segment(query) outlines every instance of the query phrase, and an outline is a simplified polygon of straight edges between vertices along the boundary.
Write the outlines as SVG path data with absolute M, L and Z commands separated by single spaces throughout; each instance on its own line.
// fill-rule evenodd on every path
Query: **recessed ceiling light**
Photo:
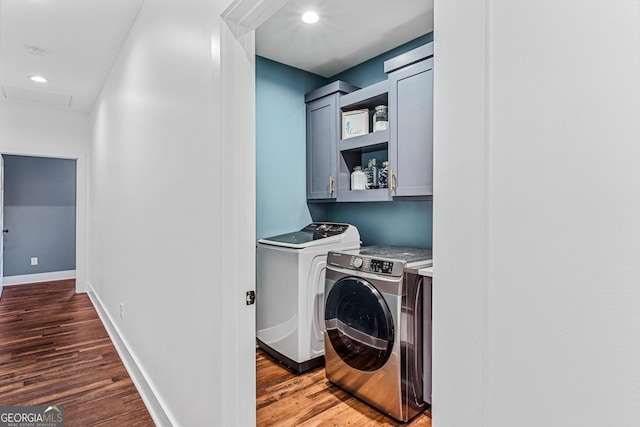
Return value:
M 29 76 L 29 79 L 35 82 L 40 83 L 46 83 L 48 80 L 44 77 L 36 75 L 32 75 L 34 76 Z
M 315 23 L 319 21 L 319 17 L 318 14 L 312 11 L 308 11 L 302 15 L 302 21 L 306 23 L 311 24 Z

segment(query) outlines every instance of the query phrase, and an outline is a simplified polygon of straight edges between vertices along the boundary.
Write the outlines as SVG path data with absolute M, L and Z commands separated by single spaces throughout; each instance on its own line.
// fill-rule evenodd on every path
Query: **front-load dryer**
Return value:
M 423 410 L 431 399 L 425 395 L 424 381 L 430 381 L 431 354 L 424 355 L 423 339 L 430 341 L 430 328 L 423 328 L 425 316 L 430 318 L 431 296 L 431 282 L 417 274 L 418 269 L 431 266 L 431 251 L 423 249 L 385 246 L 362 247 L 357 253 L 332 252 L 328 253 L 325 292 L 325 342 L 326 376 L 330 381 L 386 414 L 402 422 L 406 422 Z
M 298 373 L 304 372 L 324 364 L 324 339 L 323 335 L 324 291 L 327 252 L 334 250 L 347 251 L 357 250 L 360 246 L 360 236 L 357 228 L 352 225 L 339 223 L 315 222 L 298 231 L 259 240 L 257 245 L 256 288 L 256 334 L 258 346 L 286 366 Z

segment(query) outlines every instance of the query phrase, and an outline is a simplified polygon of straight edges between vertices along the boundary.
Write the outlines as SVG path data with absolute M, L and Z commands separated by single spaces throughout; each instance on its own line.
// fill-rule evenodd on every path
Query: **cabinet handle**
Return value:
M 389 185 L 390 191 L 393 191 L 394 187 L 393 181 L 394 175 L 393 171 L 391 168 L 389 171 Z
M 329 179 L 330 186 L 329 190 L 330 194 L 333 194 L 334 190 L 334 179 L 331 175 Z

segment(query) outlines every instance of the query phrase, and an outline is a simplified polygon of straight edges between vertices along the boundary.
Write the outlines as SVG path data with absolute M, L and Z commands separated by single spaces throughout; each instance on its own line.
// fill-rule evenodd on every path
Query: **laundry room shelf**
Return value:
M 338 202 L 365 202 L 386 201 L 390 200 L 390 193 L 388 188 L 382 188 L 380 189 L 358 190 L 352 190 L 340 191 L 338 197 Z
M 388 96 L 389 84 L 387 80 L 363 88 L 344 95 L 340 97 L 340 107 L 342 111 L 355 110 L 365 108 L 372 109 L 379 105 L 388 105 Z
M 343 152 L 356 150 L 362 152 L 367 152 L 378 151 L 386 148 L 389 140 L 389 130 L 384 131 L 380 131 L 346 139 L 340 140 L 340 151 Z

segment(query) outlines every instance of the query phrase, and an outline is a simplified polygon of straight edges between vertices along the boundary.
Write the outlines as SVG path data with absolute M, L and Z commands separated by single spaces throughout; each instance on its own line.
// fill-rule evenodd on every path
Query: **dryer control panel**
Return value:
M 380 260 L 372 259 L 370 262 L 370 270 L 377 273 L 392 274 L 394 265 L 394 261 L 384 260 Z
M 397 277 L 401 277 L 404 271 L 405 261 L 379 258 L 374 258 L 366 256 L 335 252 L 328 252 L 327 264 L 333 266 L 347 269 L 375 274 L 392 276 Z

